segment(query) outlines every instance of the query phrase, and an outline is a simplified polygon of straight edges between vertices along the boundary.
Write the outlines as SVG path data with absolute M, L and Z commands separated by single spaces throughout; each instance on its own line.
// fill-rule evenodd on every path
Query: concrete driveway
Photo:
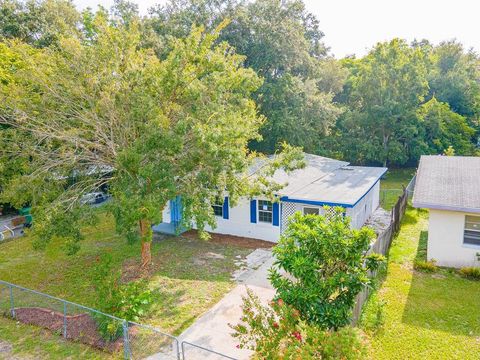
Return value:
M 254 266 L 248 270 L 238 275 L 238 285 L 213 307 L 199 318 L 195 323 L 182 333 L 179 337 L 179 341 L 186 341 L 220 353 L 239 360 L 247 359 L 252 355 L 252 351 L 240 349 L 236 347 L 239 342 L 231 336 L 233 331 L 228 324 L 237 324 L 242 314 L 241 308 L 242 302 L 242 297 L 247 296 L 247 287 L 251 289 L 260 298 L 262 302 L 266 304 L 274 297 L 275 293 L 267 278 L 268 274 L 268 270 L 272 265 L 274 260 L 269 250 L 258 249 L 246 257 L 248 262 L 252 262 Z M 219 356 L 185 344 L 185 360 L 198 359 L 225 359 L 225 357 Z

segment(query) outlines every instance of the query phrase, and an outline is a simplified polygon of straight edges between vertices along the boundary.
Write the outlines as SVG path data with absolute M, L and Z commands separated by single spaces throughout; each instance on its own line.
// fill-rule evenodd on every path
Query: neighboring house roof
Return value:
M 413 206 L 419 208 L 425 208 L 465 212 L 480 213 L 480 157 L 448 156 L 429 155 L 421 157 L 417 173 L 413 199 Z
M 352 207 L 366 195 L 370 189 L 374 186 L 387 170 L 386 168 L 378 167 L 371 167 L 349 166 L 350 163 L 310 154 L 305 154 L 306 165 L 304 169 L 299 169 L 289 173 L 279 169 L 273 176 L 273 180 L 281 184 L 287 184 L 284 188 L 280 190 L 279 194 L 284 201 L 293 201 L 318 203 L 318 205 L 327 204 L 348 207 Z

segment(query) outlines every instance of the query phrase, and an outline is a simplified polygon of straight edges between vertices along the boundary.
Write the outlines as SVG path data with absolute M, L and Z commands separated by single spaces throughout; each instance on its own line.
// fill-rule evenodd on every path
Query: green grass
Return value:
M 413 263 L 415 259 L 423 259 L 425 254 L 428 222 L 428 212 L 409 208 L 404 219 L 400 233 L 395 239 L 390 251 L 386 278 L 379 290 L 367 305 L 364 311 L 363 318 L 375 318 L 375 313 L 378 309 L 378 302 L 383 302 L 383 326 L 376 332 L 371 332 L 371 359 L 480 359 L 480 283 L 462 278 L 453 271 L 444 268 L 433 274 L 413 271 Z
M 236 268 L 235 263 L 237 255 L 245 256 L 252 251 L 241 247 L 193 239 L 170 237 L 152 244 L 153 270 L 148 279 L 150 287 L 154 294 L 154 303 L 148 316 L 141 321 L 155 326 L 170 334 L 177 335 L 192 323 L 200 315 L 221 299 L 235 284 L 229 279 Z M 94 267 L 100 255 L 107 252 L 111 253 L 116 267 L 122 269 L 126 279 L 135 278 L 138 274 L 138 266 L 140 262 L 140 243 L 129 245 L 122 237 L 115 234 L 113 220 L 104 216 L 97 226 L 86 229 L 86 237 L 79 252 L 72 256 L 67 256 L 59 239 L 53 241 L 44 252 L 32 250 L 31 238 L 27 236 L 0 245 L 0 279 L 43 292 L 81 304 L 95 308 L 96 299 L 91 280 Z M 60 337 L 34 327 L 17 324 L 11 320 L 0 318 L 0 341 L 6 341 L 12 345 L 15 354 L 38 358 L 53 357 L 58 353 L 58 358 L 105 358 L 106 354 L 92 350 L 86 346 L 64 341 Z
M 415 168 L 404 168 L 400 169 L 389 169 L 384 178 L 380 181 L 381 187 L 380 198 L 382 207 L 387 210 L 389 210 L 393 207 L 396 202 L 398 198 L 402 193 L 403 186 L 406 187 L 414 175 L 416 170 Z

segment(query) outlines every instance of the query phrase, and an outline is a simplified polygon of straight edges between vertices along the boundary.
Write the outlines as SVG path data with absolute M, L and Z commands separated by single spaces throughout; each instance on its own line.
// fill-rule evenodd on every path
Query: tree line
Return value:
M 244 66 L 253 69 L 264 81 L 253 95 L 259 111 L 267 119 L 260 130 L 262 138 L 250 142 L 249 148 L 271 154 L 284 141 L 303 148 L 307 152 L 330 156 L 361 164 L 380 164 L 396 166 L 414 165 L 421 154 L 440 154 L 452 146 L 457 155 L 476 155 L 478 146 L 480 103 L 480 59 L 476 53 L 467 50 L 458 42 L 451 40 L 434 45 L 425 40 L 409 43 L 400 39 L 378 44 L 364 57 L 335 59 L 323 42 L 319 19 L 307 11 L 302 0 L 258 0 L 253 2 L 241 0 L 171 0 L 165 4 L 152 7 L 147 16 L 139 16 L 137 5 L 127 1 L 117 0 L 111 9 L 98 8 L 113 23 L 127 26 L 133 22 L 140 22 L 141 46 L 153 50 L 160 59 L 166 58 L 171 51 L 175 40 L 187 37 L 194 26 L 203 26 L 207 31 L 212 31 L 225 20 L 230 21 L 219 34 L 217 43 L 227 42 L 235 52 L 245 56 Z M 17 38 L 35 47 L 53 47 L 61 36 L 75 37 L 85 42 L 92 41 L 95 35 L 94 12 L 89 9 L 79 13 L 70 1 L 60 0 L 30 1 L 6 0 L 0 7 L 0 36 L 4 39 Z

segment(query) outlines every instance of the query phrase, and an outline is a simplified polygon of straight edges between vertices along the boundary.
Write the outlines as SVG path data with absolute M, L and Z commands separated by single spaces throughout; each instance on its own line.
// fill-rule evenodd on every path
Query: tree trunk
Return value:
M 146 269 L 150 266 L 152 258 L 151 255 L 152 229 L 151 231 L 150 221 L 143 219 L 139 221 L 141 244 L 141 255 L 142 259 L 141 268 Z

